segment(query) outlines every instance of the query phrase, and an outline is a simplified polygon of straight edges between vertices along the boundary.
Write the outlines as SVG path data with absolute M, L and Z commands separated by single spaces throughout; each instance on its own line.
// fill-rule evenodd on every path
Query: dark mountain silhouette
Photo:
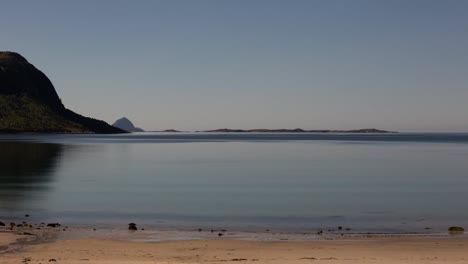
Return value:
M 145 132 L 143 129 L 135 127 L 133 123 L 128 119 L 125 117 L 123 117 L 114 122 L 113 126 L 129 132 Z
M 17 53 L 11 52 L 0 52 L 0 133 L 22 133 L 26 132 L 39 133 L 125 133 L 125 132 L 106 123 L 106 122 L 82 116 L 72 111 L 65 108 L 58 95 L 53 85 L 46 75 L 32 65 L 22 56 Z

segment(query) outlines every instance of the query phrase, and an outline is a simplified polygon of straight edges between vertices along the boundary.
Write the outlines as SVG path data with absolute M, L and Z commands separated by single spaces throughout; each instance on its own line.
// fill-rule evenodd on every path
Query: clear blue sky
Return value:
M 124 115 L 145 129 L 167 129 L 195 130 L 226 127 L 235 128 L 271 128 L 348 129 L 370 127 L 403 131 L 468 131 L 468 1 L 456 0 L 333 1 L 218 0 L 116 1 L 11 0 L 1 2 L 0 29 L 0 50 L 17 51 L 49 76 L 66 106 L 74 111 L 111 122 Z

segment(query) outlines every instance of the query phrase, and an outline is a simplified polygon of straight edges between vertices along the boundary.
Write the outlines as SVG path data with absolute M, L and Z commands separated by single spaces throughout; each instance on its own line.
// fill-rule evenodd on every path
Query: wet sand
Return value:
M 412 263 L 468 263 L 468 238 L 457 236 L 379 235 L 350 234 L 348 235 L 326 234 L 322 236 L 311 235 L 308 241 L 300 241 L 304 234 L 242 234 L 225 232 L 221 238 L 209 232 L 192 232 L 192 236 L 199 233 L 199 237 L 188 239 L 189 233 L 151 231 L 105 230 L 80 229 L 44 228 L 40 230 L 32 230 L 24 235 L 24 230 L 0 230 L 0 264 L 21 263 L 154 263 L 259 263 Z M 158 235 L 164 241 L 153 242 Z

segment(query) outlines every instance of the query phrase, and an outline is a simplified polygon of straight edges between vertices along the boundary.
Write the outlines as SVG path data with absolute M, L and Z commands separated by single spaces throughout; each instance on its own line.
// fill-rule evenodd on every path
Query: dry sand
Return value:
M 460 237 L 444 237 L 440 238 L 411 236 L 397 236 L 345 237 L 339 240 L 301 241 L 302 242 L 280 241 L 273 242 L 238 240 L 226 237 L 214 238 L 210 240 L 194 240 L 163 242 L 133 242 L 121 239 L 80 236 L 55 236 L 52 231 L 42 231 L 33 235 L 20 235 L 3 230 L 0 234 L 0 264 L 21 263 L 67 263 L 71 264 L 102 263 L 173 263 L 255 263 L 259 264 L 270 263 L 391 263 L 468 263 L 468 239 Z M 12 244 L 17 238 L 21 241 Z

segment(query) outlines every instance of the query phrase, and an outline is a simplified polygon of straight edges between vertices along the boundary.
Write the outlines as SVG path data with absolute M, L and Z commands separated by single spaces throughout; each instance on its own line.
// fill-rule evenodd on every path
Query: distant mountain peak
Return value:
M 113 126 L 129 132 L 144 132 L 144 130 L 140 128 L 134 126 L 134 125 L 128 118 L 124 117 L 122 117 L 114 122 Z
M 126 117 L 123 117 L 119 119 L 114 122 L 123 122 L 128 123 L 132 125 L 134 124 Z

